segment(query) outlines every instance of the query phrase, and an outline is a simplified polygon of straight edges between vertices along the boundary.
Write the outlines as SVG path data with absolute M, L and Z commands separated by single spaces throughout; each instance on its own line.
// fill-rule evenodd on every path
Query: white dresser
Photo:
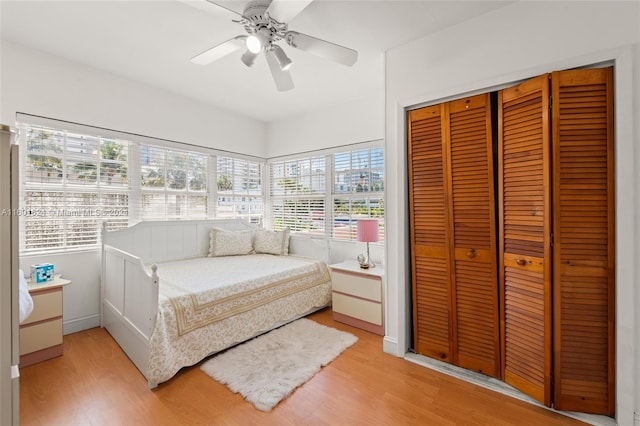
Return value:
M 342 322 L 384 336 L 383 282 L 384 269 L 380 266 L 363 270 L 356 261 L 347 261 L 330 265 L 333 285 L 332 294 L 333 316 L 336 321 Z
M 72 283 L 57 274 L 54 279 L 45 283 L 37 284 L 28 281 L 29 292 L 33 298 L 34 306 L 33 312 L 20 326 L 20 368 L 61 355 L 63 351 L 63 286 Z

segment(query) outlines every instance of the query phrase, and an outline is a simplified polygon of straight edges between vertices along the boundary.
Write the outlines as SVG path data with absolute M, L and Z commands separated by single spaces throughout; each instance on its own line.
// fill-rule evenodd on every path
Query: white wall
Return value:
M 1 46 L 0 88 L 2 95 L 0 103 L 0 117 L 2 124 L 15 126 L 16 112 L 20 112 L 89 125 L 225 150 L 262 157 L 266 156 L 265 143 L 265 123 L 237 115 L 140 83 L 3 40 Z
M 640 72 L 640 2 L 526 2 L 520 1 L 430 36 L 393 49 L 386 54 L 386 174 L 387 178 L 386 257 L 386 321 L 385 351 L 402 357 L 410 344 L 409 334 L 411 330 L 409 254 L 406 173 L 405 108 L 423 104 L 436 103 L 465 94 L 484 92 L 492 88 L 548 72 L 607 61 L 615 61 L 616 181 L 617 275 L 616 362 L 617 374 L 616 417 L 620 425 L 634 424 L 634 410 L 640 413 L 640 318 L 633 313 L 640 310 L 639 280 L 640 206 L 639 187 L 640 155 L 637 148 L 640 131 Z M 636 414 L 636 424 L 640 424 L 640 419 Z
M 0 71 L 0 123 L 15 126 L 16 112 L 20 112 L 89 125 L 259 156 L 265 156 L 265 123 L 219 110 L 164 91 L 16 44 L 2 40 Z M 64 334 L 99 326 L 100 258 L 99 250 L 80 253 L 21 257 L 21 267 L 27 272 L 31 264 L 46 262 L 54 263 L 56 270 L 73 282 L 64 289 Z
M 381 91 L 365 97 L 340 104 L 325 109 L 319 110 L 267 124 L 267 158 L 357 143 L 384 139 L 384 94 L 382 89 Z

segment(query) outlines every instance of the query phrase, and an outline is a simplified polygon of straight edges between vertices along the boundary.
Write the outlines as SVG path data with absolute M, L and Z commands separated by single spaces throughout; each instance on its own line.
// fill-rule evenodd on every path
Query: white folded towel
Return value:
M 34 305 L 33 300 L 28 290 L 27 284 L 23 272 L 20 268 L 19 273 L 19 322 L 21 323 L 29 317 L 33 310 Z

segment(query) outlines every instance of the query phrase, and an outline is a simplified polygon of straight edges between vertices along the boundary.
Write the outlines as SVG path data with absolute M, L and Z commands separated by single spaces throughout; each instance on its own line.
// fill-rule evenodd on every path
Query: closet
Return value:
M 613 415 L 615 398 L 614 291 L 615 287 L 612 68 L 563 71 L 545 74 L 495 93 L 492 114 L 491 95 L 484 94 L 409 111 L 407 117 L 414 345 L 416 352 L 501 379 L 547 405 L 557 409 Z

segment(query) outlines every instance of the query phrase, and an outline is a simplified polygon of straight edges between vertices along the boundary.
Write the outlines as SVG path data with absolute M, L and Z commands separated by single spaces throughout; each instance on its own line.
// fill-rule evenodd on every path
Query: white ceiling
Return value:
M 337 103 L 357 99 L 383 89 L 383 51 L 469 19 L 510 3 L 503 1 L 481 1 L 315 0 L 289 23 L 289 29 L 304 33 L 355 49 L 359 52 L 358 62 L 352 67 L 336 64 L 281 44 L 293 61 L 291 72 L 296 87 L 290 92 L 277 92 L 265 60 L 260 56 L 252 68 L 248 68 L 240 62 L 241 50 L 207 66 L 195 65 L 188 59 L 206 49 L 245 32 L 241 26 L 230 21 L 228 13 L 212 4 L 207 11 L 177 0 L 107 1 L 23 1 L 0 0 L 1 32 L 2 38 L 103 70 L 107 72 L 167 90 L 216 107 L 236 112 L 268 123 Z M 225 6 L 241 12 L 246 1 L 223 1 Z

